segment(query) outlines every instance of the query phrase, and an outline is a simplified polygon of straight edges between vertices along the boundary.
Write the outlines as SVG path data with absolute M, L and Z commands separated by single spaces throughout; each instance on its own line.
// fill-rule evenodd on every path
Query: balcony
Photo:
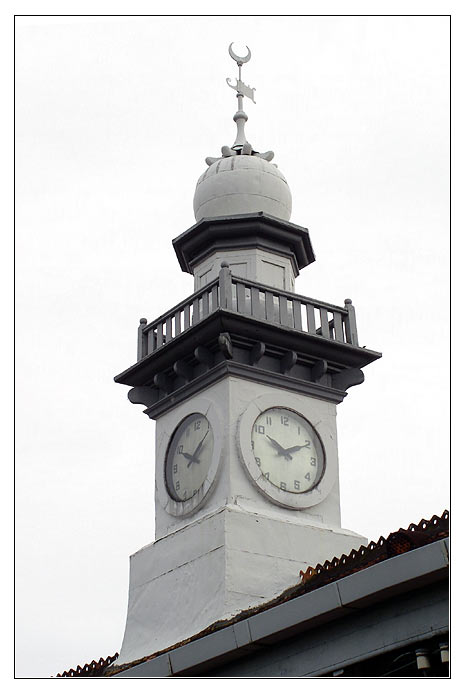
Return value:
M 230 269 L 226 266 L 221 269 L 218 277 L 201 289 L 150 323 L 142 318 L 138 332 L 137 360 L 140 361 L 146 357 L 162 349 L 219 310 L 231 312 L 284 329 L 350 346 L 358 347 L 355 311 L 350 299 L 346 299 L 344 308 L 233 276 Z

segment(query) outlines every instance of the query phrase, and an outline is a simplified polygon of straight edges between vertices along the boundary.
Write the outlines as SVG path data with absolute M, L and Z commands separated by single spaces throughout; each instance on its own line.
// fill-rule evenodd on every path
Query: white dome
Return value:
M 222 158 L 210 165 L 198 181 L 193 202 L 196 222 L 203 218 L 259 212 L 260 211 L 278 218 L 288 221 L 291 215 L 292 199 L 289 187 L 282 173 L 272 164 L 260 157 L 252 155 L 235 155 Z

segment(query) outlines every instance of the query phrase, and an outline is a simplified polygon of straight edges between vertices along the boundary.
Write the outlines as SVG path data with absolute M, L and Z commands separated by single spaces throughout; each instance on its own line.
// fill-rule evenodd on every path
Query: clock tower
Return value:
M 180 643 L 216 622 L 271 599 L 299 581 L 299 571 L 360 547 L 366 539 L 341 527 L 340 511 L 336 408 L 347 395 L 347 389 L 364 381 L 362 368 L 382 355 L 358 345 L 354 306 L 348 298 L 341 307 L 295 293 L 295 277 L 315 260 L 308 230 L 290 222 L 292 202 L 287 181 L 273 162 L 273 152 L 257 152 L 245 137 L 244 97 L 255 101 L 255 91 L 242 81 L 241 69 L 251 56 L 237 56 L 231 45 L 229 51 L 239 70 L 237 79 L 226 81 L 236 93 L 239 108 L 233 117 L 238 130 L 234 144 L 221 148 L 221 156 L 206 158 L 208 167 L 198 180 L 194 197 L 195 225 L 174 239 L 173 245 L 182 270 L 194 276 L 194 293 L 153 321 L 141 319 L 138 334 L 137 362 L 115 377 L 116 382 L 130 386 L 129 401 L 144 405 L 144 412 L 156 425 L 155 500 L 155 541 L 131 556 L 127 624 L 118 664 L 129 663 Z

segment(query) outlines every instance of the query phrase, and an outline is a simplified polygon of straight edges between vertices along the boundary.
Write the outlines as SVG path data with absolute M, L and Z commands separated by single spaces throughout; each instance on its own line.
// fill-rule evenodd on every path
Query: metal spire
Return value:
M 236 54 L 232 49 L 233 43 L 231 43 L 228 50 L 231 57 L 237 63 L 239 72 L 235 85 L 230 78 L 226 78 L 227 84 L 237 92 L 238 105 L 238 109 L 233 117 L 237 127 L 237 132 L 235 141 L 232 147 L 226 145 L 221 148 L 222 157 L 206 157 L 205 161 L 209 166 L 223 158 L 225 158 L 235 155 L 253 155 L 271 162 L 275 154 L 271 151 L 263 153 L 254 150 L 252 146 L 247 140 L 245 133 L 245 124 L 249 118 L 243 109 L 243 98 L 248 96 L 255 104 L 255 89 L 245 84 L 242 80 L 241 69 L 244 64 L 250 60 L 251 56 L 251 52 L 247 45 L 247 55 L 243 57 Z
M 243 109 L 243 100 L 244 96 L 248 97 L 255 103 L 254 95 L 255 89 L 242 82 L 241 75 L 242 65 L 250 60 L 251 56 L 251 52 L 247 45 L 247 55 L 244 57 L 238 56 L 232 49 L 233 43 L 231 43 L 228 50 L 231 57 L 238 65 L 238 77 L 235 85 L 230 78 L 226 78 L 227 84 L 237 92 L 238 105 L 238 109 L 233 118 L 237 126 L 237 131 L 236 140 L 231 148 L 236 150 L 241 149 L 248 143 L 245 134 L 245 124 L 248 119 L 247 115 Z

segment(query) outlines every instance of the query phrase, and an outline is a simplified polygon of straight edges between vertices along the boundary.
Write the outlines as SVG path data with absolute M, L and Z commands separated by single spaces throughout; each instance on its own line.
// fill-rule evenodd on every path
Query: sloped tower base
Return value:
M 366 539 L 349 531 L 303 520 L 273 518 L 253 512 L 237 505 L 228 506 L 185 527 L 165 538 L 160 539 L 131 556 L 128 614 L 123 644 L 116 665 L 127 664 L 151 655 L 192 637 L 216 622 L 268 601 L 299 581 L 299 572 L 333 557 L 348 553 L 366 543 Z

